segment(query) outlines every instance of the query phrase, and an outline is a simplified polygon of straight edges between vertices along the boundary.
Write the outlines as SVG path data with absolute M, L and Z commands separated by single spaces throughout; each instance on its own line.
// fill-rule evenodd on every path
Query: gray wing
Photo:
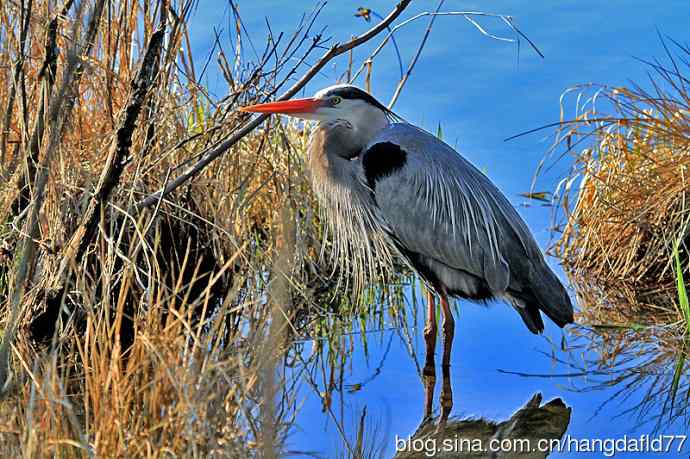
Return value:
M 537 289 L 557 289 L 557 296 L 543 299 L 563 304 L 564 314 L 557 322 L 572 320 L 572 307 L 561 284 L 546 265 L 537 244 L 523 221 L 511 204 L 489 179 L 449 146 L 434 136 L 409 124 L 396 123 L 383 130 L 368 146 L 361 156 L 362 174 L 361 178 L 373 191 L 380 219 L 403 249 L 419 257 L 452 289 L 454 281 L 460 289 L 489 290 L 487 297 L 501 296 L 510 298 L 511 294 L 528 293 L 526 301 L 533 300 L 536 294 L 527 291 Z M 475 292 L 479 298 L 481 292 L 467 291 L 465 296 L 472 298 Z M 386 161 L 382 158 L 397 156 L 397 161 Z
M 411 125 L 398 123 L 384 130 L 371 142 L 362 158 L 363 170 L 368 185 L 374 189 L 374 196 L 382 218 L 398 240 L 409 250 L 485 279 L 493 291 L 499 292 L 507 289 L 510 279 L 510 264 L 503 254 L 509 252 L 533 255 L 535 243 L 518 214 L 496 187 L 479 171 L 449 146 L 430 134 Z M 383 155 L 382 144 L 389 148 L 398 147 L 405 155 L 405 165 L 384 174 L 379 171 L 372 174 L 373 155 Z

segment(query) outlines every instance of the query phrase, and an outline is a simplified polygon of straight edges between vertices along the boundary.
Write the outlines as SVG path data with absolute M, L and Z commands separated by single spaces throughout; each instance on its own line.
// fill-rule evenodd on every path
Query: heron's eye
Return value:
M 333 96 L 331 99 L 331 104 L 334 106 L 339 104 L 342 100 L 342 98 L 338 96 Z

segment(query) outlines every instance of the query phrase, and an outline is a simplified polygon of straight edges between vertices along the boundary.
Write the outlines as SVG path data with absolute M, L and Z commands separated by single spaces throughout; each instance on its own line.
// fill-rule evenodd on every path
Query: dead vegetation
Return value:
M 218 145 L 248 120 L 232 108 L 278 91 L 277 77 L 293 56 L 306 56 L 323 44 L 318 34 L 312 41 L 310 29 L 317 11 L 303 21 L 273 68 L 263 64 L 277 54 L 277 42 L 269 42 L 262 62 L 246 63 L 220 49 L 216 52 L 231 92 L 223 101 L 212 100 L 196 80 L 186 21 L 193 8 L 193 2 L 81 2 L 9 1 L 0 8 L 0 98 L 3 108 L 0 172 L 3 176 L 0 281 L 4 358 L 1 442 L 5 457 L 157 457 L 170 454 L 186 457 L 276 457 L 295 411 L 294 389 L 275 371 L 289 334 L 307 335 L 315 331 L 313 317 L 329 318 L 310 309 L 337 306 L 319 256 L 321 232 L 297 148 L 304 146 L 306 132 L 278 124 L 227 145 L 230 154 L 203 170 L 165 199 L 157 198 L 150 207 L 136 205 L 146 194 L 164 185 L 200 152 Z M 292 323 L 269 332 L 271 309 L 265 307 L 267 297 Z M 235 15 L 239 40 L 242 19 Z M 288 278 L 297 288 L 275 281 Z M 315 303 L 317 293 L 329 301 Z
M 649 62 L 651 92 L 635 84 L 629 87 L 587 86 L 573 89 L 577 94 L 577 118 L 560 124 L 557 144 L 576 155 L 569 175 L 560 183 L 555 195 L 560 202 L 559 234 L 551 251 L 561 259 L 578 297 L 581 321 L 593 325 L 640 325 L 682 323 L 685 319 L 678 301 L 677 277 L 674 268 L 674 247 L 678 242 L 684 274 L 687 280 L 690 207 L 686 194 L 689 186 L 688 171 L 690 164 L 690 82 L 686 77 L 688 51 L 681 48 L 679 58 L 668 53 L 669 63 Z
M 579 324 L 567 347 L 570 353 L 569 359 L 554 358 L 573 370 L 567 375 L 576 391 L 608 390 L 610 395 L 605 404 L 625 403 L 620 415 L 635 416 L 639 425 L 650 425 L 660 433 L 669 426 L 688 426 L 689 381 L 687 377 L 690 321 L 687 287 L 690 271 L 690 202 L 688 198 L 690 161 L 690 81 L 687 77 L 689 50 L 681 45 L 661 39 L 666 55 L 663 61 L 641 62 L 649 68 L 648 82 L 620 87 L 585 85 L 568 90 L 562 98 L 562 121 L 558 123 L 555 146 L 541 167 L 547 168 L 549 159 L 571 155 L 574 159 L 569 173 L 559 184 L 554 194 L 556 239 L 550 251 L 560 259 L 577 297 Z M 564 121 L 564 106 L 575 93 L 576 118 Z
M 346 266 L 333 271 L 321 255 L 324 233 L 304 171 L 303 151 L 309 134 L 304 128 L 272 120 L 257 130 L 267 117 L 252 118 L 235 110 L 239 106 L 275 98 L 292 98 L 329 60 L 389 31 L 356 75 L 370 73 L 374 57 L 392 38 L 392 31 L 416 19 L 430 17 L 428 29 L 396 92 L 396 99 L 423 49 L 435 15 L 425 12 L 390 28 L 410 2 L 405 0 L 351 41 L 331 46 L 314 25 L 323 3 L 305 15 L 291 34 L 268 35 L 264 49 L 250 62 L 240 52 L 247 39 L 236 5 L 229 1 L 233 28 L 227 47 L 219 37 L 212 51 L 227 86 L 227 95 L 217 101 L 201 83 L 203 71 L 192 52 L 188 21 L 196 1 L 8 0 L 0 4 L 0 306 L 0 387 L 0 454 L 5 457 L 276 457 L 284 453 L 284 441 L 297 409 L 295 380 L 285 368 L 298 362 L 306 373 L 321 371 L 325 377 L 314 386 L 327 411 L 355 339 L 366 341 L 366 335 L 349 332 L 384 326 L 384 320 L 405 321 L 403 289 L 411 280 L 404 271 L 386 284 L 377 282 L 358 299 L 336 288 L 338 275 L 348 276 Z M 316 354 L 304 356 L 295 342 L 315 338 Z M 489 15 L 505 22 L 517 33 L 508 17 Z M 354 451 L 344 438 L 349 455 Z
M 229 52 L 217 41 L 214 51 L 228 87 L 228 96 L 215 101 L 198 81 L 187 23 L 195 2 L 108 2 L 101 0 L 60 3 L 25 0 L 4 2 L 0 10 L 0 100 L 3 108 L 0 145 L 1 203 L 0 311 L 3 319 L 0 358 L 2 456 L 13 457 L 164 457 L 276 457 L 284 453 L 284 440 L 297 408 L 295 382 L 280 368 L 290 341 L 319 336 L 323 346 L 337 345 L 328 359 L 340 359 L 339 334 L 351 328 L 352 317 L 368 317 L 363 303 L 335 290 L 336 280 L 320 255 L 323 232 L 305 176 L 302 153 L 309 132 L 273 121 L 260 131 L 252 132 L 265 118 L 251 119 L 234 108 L 277 95 L 292 74 L 303 74 L 281 97 L 291 97 L 328 61 L 377 35 L 404 10 L 408 2 L 399 3 L 388 16 L 351 42 L 331 47 L 306 73 L 301 66 L 326 43 L 312 28 L 322 5 L 306 15 L 291 36 L 270 36 L 259 61 L 245 62 L 238 49 L 246 38 L 235 4 L 230 3 L 236 29 Z M 391 309 L 401 300 L 400 285 L 369 293 Z

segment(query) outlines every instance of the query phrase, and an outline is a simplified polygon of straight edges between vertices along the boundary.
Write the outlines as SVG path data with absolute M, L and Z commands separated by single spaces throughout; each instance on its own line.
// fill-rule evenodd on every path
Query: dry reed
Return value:
M 45 1 L 4 2 L 0 10 L 0 93 L 3 111 L 2 208 L 0 287 L 4 342 L 11 345 L 11 373 L 1 404 L 0 451 L 5 457 L 158 457 L 172 455 L 187 457 L 244 457 L 270 450 L 280 453 L 294 409 L 294 388 L 271 376 L 287 342 L 286 329 L 276 339 L 268 332 L 271 310 L 264 307 L 267 294 L 305 315 L 314 301 L 310 291 L 330 285 L 318 258 L 320 223 L 309 209 L 313 201 L 303 174 L 302 160 L 291 145 L 304 146 L 305 132 L 276 124 L 237 143 L 228 156 L 205 169 L 196 180 L 150 210 L 135 211 L 137 201 L 147 191 L 162 185 L 190 155 L 226 136 L 245 120 L 230 109 L 270 90 L 269 76 L 239 61 L 229 63 L 221 50 L 231 95 L 218 105 L 194 79 L 185 21 L 194 4 L 183 2 L 176 11 L 165 2 L 68 2 L 58 8 Z M 16 341 L 7 339 L 13 321 L 8 311 L 10 293 L 18 280 L 14 268 L 22 260 L 25 219 L 36 211 L 35 263 L 28 263 Z M 136 78 L 156 30 L 164 30 L 166 43 L 151 83 L 137 94 Z M 297 246 L 291 255 L 277 251 L 282 207 L 295 215 Z M 279 284 L 271 288 L 274 259 L 295 267 L 296 297 Z M 46 174 L 44 201 L 36 202 L 34 184 L 42 173 Z M 81 24 L 93 16 L 93 40 L 82 34 Z M 56 139 L 53 157 L 45 155 L 48 135 Z M 58 103 L 73 98 L 73 108 L 57 110 Z M 75 68 L 68 67 L 70 49 L 79 57 Z M 270 367 L 257 348 L 271 349 Z M 56 110 L 65 129 L 45 114 Z M 78 50 L 74 42 L 92 43 L 92 50 Z M 94 17 L 92 5 L 104 5 L 103 15 Z M 271 398 L 265 399 L 267 383 L 273 388 Z M 314 329 L 301 327 L 298 333 L 307 335 Z M 298 32 L 305 33 L 310 25 L 307 21 Z
M 252 62 L 243 60 L 241 50 L 247 39 L 236 5 L 230 1 L 233 50 L 227 51 L 219 38 L 214 49 L 228 95 L 216 101 L 199 81 L 187 23 L 197 4 L 194 0 L 116 2 L 101 0 L 6 0 L 0 4 L 0 309 L 2 337 L 0 357 L 0 455 L 8 457 L 276 457 L 285 454 L 285 440 L 296 412 L 296 382 L 283 369 L 299 359 L 305 370 L 328 372 L 321 395 L 328 411 L 332 392 L 342 390 L 345 362 L 357 339 L 366 345 L 366 328 L 383 328 L 386 320 L 405 321 L 403 289 L 413 280 L 405 271 L 382 286 L 378 278 L 360 299 L 338 289 L 337 275 L 350 275 L 346 268 L 333 271 L 320 256 L 324 231 L 303 169 L 308 130 L 269 119 L 261 130 L 254 130 L 263 120 L 234 110 L 239 106 L 274 97 L 327 42 L 313 27 L 323 4 L 304 16 L 291 35 L 268 36 L 263 52 Z M 401 0 L 385 18 L 351 41 L 331 46 L 282 97 L 291 97 L 329 61 L 385 31 L 411 1 Z M 301 352 L 299 341 L 315 339 L 316 352 L 308 357 Z M 411 73 L 430 30 L 432 20 L 406 73 Z M 391 38 L 387 36 L 366 62 L 369 73 L 375 56 Z M 343 438 L 350 454 L 360 448 Z M 430 14 L 425 12 L 402 23 L 397 28 Z M 396 89 L 396 98 L 408 77 Z
M 642 325 L 672 323 L 682 320 L 682 314 L 677 305 L 678 295 L 672 257 L 674 244 L 679 242 L 687 280 L 690 207 L 686 195 L 690 162 L 690 96 L 688 82 L 677 65 L 679 61 L 669 54 L 670 64 L 650 63 L 652 93 L 636 85 L 626 88 L 589 85 L 577 88 L 578 116 L 560 124 L 556 145 L 564 145 L 569 153 L 579 149 L 569 176 L 559 183 L 555 195 L 560 201 L 561 232 L 551 251 L 561 259 L 578 297 L 581 320 L 588 324 Z M 687 56 L 687 50 L 681 49 L 683 56 Z

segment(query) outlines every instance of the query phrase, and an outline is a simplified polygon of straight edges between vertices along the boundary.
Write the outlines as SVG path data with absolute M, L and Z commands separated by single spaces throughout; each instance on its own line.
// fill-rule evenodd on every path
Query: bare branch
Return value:
M 432 29 L 437 14 L 432 14 L 426 30 L 418 47 L 415 55 L 404 74 L 399 81 L 395 91 L 388 105 L 390 110 L 395 104 L 415 66 L 424 48 Z M 445 0 L 441 0 L 438 5 L 435 12 L 436 13 L 442 8 Z
M 26 6 L 22 1 L 21 10 L 21 15 L 24 20 L 21 26 L 20 37 L 20 45 L 19 56 L 15 65 L 13 83 L 10 88 L 10 93 L 8 99 L 8 104 L 2 126 L 0 126 L 1 131 L 0 134 L 0 167 L 5 163 L 6 154 L 7 138 L 9 134 L 10 124 L 12 117 L 12 113 L 14 102 L 16 95 L 16 90 L 23 72 L 24 63 L 26 56 L 26 42 L 32 11 L 32 0 Z M 5 172 L 0 170 L 0 176 Z
M 9 376 L 9 354 L 19 320 L 21 303 L 32 266 L 34 262 L 37 245 L 36 241 L 39 231 L 39 215 L 43 206 L 50 167 L 54 154 L 57 149 L 67 124 L 67 115 L 71 112 L 76 100 L 77 89 L 73 87 L 74 82 L 78 81 L 83 69 L 83 58 L 86 51 L 90 50 L 98 29 L 105 0 L 98 0 L 94 6 L 89 21 L 87 31 L 82 42 L 69 51 L 67 67 L 64 72 L 63 83 L 54 100 L 50 105 L 50 122 L 55 128 L 51 131 L 43 160 L 36 173 L 36 185 L 33 191 L 32 204 L 25 227 L 26 235 L 23 239 L 17 271 L 9 305 L 10 317 L 0 345 L 0 392 L 4 389 Z M 78 12 L 74 32 L 76 36 L 80 13 Z
M 137 125 L 137 120 L 143 106 L 145 98 L 156 77 L 158 70 L 158 64 L 164 36 L 164 29 L 158 29 L 151 37 L 138 73 L 132 82 L 132 93 L 129 101 L 123 112 L 122 118 L 97 187 L 91 198 L 87 209 L 82 217 L 82 221 L 72 236 L 65 249 L 58 273 L 58 282 L 61 282 L 69 264 L 74 259 L 79 260 L 83 255 L 97 228 L 100 211 L 106 203 L 112 191 L 118 183 L 128 159 L 133 135 Z
M 174 179 L 163 189 L 150 195 L 138 202 L 136 207 L 140 209 L 152 206 L 183 184 L 197 175 L 211 162 L 226 152 L 236 143 L 267 119 L 269 115 L 261 115 L 250 120 L 228 138 L 213 148 L 205 151 L 197 162 L 186 171 Z M 388 27 L 410 4 L 412 0 L 401 0 L 386 18 L 364 33 L 342 44 L 335 44 L 291 87 L 277 99 L 286 100 L 292 97 L 300 90 L 330 61 L 334 58 L 370 40 Z
M 520 43 L 517 39 L 502 37 L 494 35 L 489 33 L 474 20 L 475 17 L 484 17 L 500 19 L 507 24 L 509 28 L 515 32 L 517 36 L 525 38 L 537 54 L 543 58 L 543 55 L 533 42 L 526 37 L 514 24 L 511 16 L 501 14 L 476 11 L 464 11 L 432 12 L 428 11 L 417 14 L 411 17 L 391 28 L 388 33 L 381 42 L 368 57 L 363 62 L 358 69 L 348 81 L 353 82 L 367 67 L 372 60 L 378 55 L 388 42 L 393 39 L 395 32 L 415 21 L 428 16 L 458 16 L 463 17 L 469 21 L 482 34 L 490 38 L 511 43 L 515 42 Z

